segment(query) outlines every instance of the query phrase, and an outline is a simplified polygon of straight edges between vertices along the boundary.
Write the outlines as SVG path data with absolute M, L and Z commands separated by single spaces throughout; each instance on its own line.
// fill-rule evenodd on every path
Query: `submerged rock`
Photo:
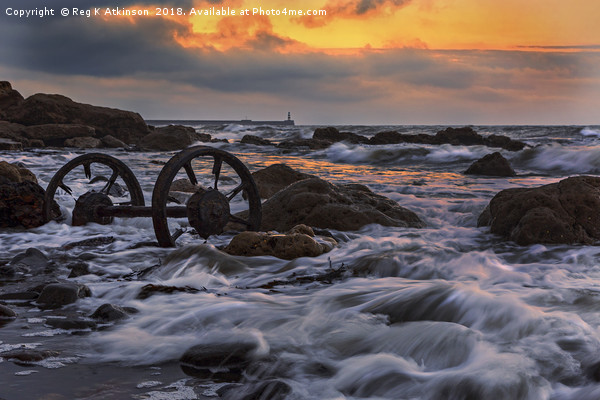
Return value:
M 89 317 L 99 320 L 103 322 L 110 322 L 119 320 L 129 318 L 129 314 L 137 313 L 139 311 L 137 309 L 130 307 L 122 307 L 112 304 L 106 303 L 97 308 L 93 314 Z
M 246 384 L 241 387 L 238 385 L 233 385 L 227 386 L 218 392 L 220 398 L 227 400 L 253 400 L 258 399 L 281 400 L 285 400 L 292 391 L 292 387 L 283 381 L 274 379 L 267 380 L 251 384 Z
M 1 357 L 7 360 L 25 363 L 39 362 L 50 357 L 57 357 L 60 353 L 56 351 L 45 350 L 27 349 L 16 349 L 0 353 L 0 357 Z
M 315 178 L 315 176 L 297 171 L 284 164 L 274 164 L 252 173 L 253 178 L 258 188 L 260 197 L 265 199 L 269 198 L 277 192 L 295 182 L 310 178 Z
M 89 264 L 83 261 L 77 261 L 66 266 L 68 267 L 71 271 L 68 277 L 69 278 L 73 278 L 90 274 L 89 268 Z
M 497 234 L 520 245 L 528 245 L 537 243 L 552 244 L 573 244 L 578 243 L 591 244 L 600 240 L 600 177 L 579 176 L 565 179 L 557 183 L 531 188 L 516 188 L 504 190 L 495 195 L 478 220 L 478 226 L 490 226 L 492 233 Z
M 25 274 L 39 275 L 48 272 L 52 264 L 46 255 L 38 249 L 32 248 L 28 248 L 25 252 L 17 254 L 10 262 L 8 266 L 3 269 L 3 273 L 8 275 Z M 9 269 L 11 273 L 8 273 Z
M 45 324 L 54 328 L 68 330 L 88 330 L 86 329 L 96 330 L 97 324 L 93 321 L 81 319 L 72 319 L 52 318 L 48 318 L 45 323 Z
M 485 175 L 488 176 L 511 177 L 517 175 L 508 161 L 498 151 L 487 155 L 482 158 L 474 162 L 463 174 Z
M 292 184 L 275 194 L 262 205 L 262 219 L 261 230 L 266 231 L 274 230 L 285 233 L 296 225 L 301 224 L 319 228 L 347 231 L 357 230 L 366 225 L 374 223 L 386 226 L 409 227 L 424 227 L 424 224 L 415 213 L 401 206 L 396 202 L 386 197 L 374 193 L 366 186 L 357 184 L 335 185 L 318 178 L 310 178 Z
M 152 284 L 144 285 L 136 297 L 136 299 L 145 299 L 155 294 L 169 294 L 181 292 L 190 293 L 196 293 L 200 291 L 200 290 L 189 286 L 181 287 L 161 285 Z
M 0 304 L 0 319 L 11 318 L 15 318 L 17 315 L 12 309 L 4 305 Z
M 36 301 L 46 308 L 58 308 L 62 306 L 76 302 L 78 299 L 91 296 L 91 291 L 87 286 L 70 283 L 52 283 L 44 287 Z

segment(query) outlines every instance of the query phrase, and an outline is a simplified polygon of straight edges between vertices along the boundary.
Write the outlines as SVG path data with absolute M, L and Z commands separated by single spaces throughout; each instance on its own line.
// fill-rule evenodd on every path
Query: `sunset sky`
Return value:
M 38 92 L 63 94 L 81 102 L 138 111 L 145 119 L 284 119 L 288 110 L 299 124 L 600 124 L 600 1 L 594 0 L 311 0 L 292 3 L 281 0 L 181 1 L 12 0 L 3 2 L 0 19 L 0 80 L 8 80 L 25 96 Z M 157 7 L 180 7 L 187 15 L 193 6 L 197 11 L 213 7 L 235 10 L 236 16 L 126 16 L 104 15 L 106 8 L 148 9 L 152 15 Z M 326 16 L 239 16 L 239 10 L 256 8 L 267 10 L 326 10 Z M 15 9 L 54 8 L 56 16 L 22 18 L 7 14 L 7 7 Z M 60 8 L 100 9 L 100 16 L 60 16 Z

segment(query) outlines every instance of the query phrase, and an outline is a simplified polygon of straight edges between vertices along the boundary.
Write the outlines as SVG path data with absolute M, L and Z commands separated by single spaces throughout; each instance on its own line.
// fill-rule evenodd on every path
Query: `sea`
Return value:
M 600 399 L 600 247 L 591 245 L 518 245 L 491 234 L 488 227 L 477 227 L 477 218 L 494 195 L 503 189 L 550 184 L 574 175 L 600 175 L 600 126 L 472 126 L 480 135 L 501 134 L 526 143 L 528 147 L 516 152 L 479 146 L 404 144 L 377 146 L 339 142 L 324 150 L 290 149 L 239 143 L 246 133 L 274 141 L 312 137 L 315 126 L 285 126 L 202 125 L 186 122 L 199 132 L 230 141 L 203 144 L 232 153 L 253 172 L 278 162 L 336 184 L 359 183 L 415 212 L 426 223 L 424 228 L 387 227 L 373 224 L 351 232 L 328 230 L 339 245 L 321 256 L 284 260 L 269 256 L 251 257 L 230 256 L 220 251 L 232 238 L 230 231 L 204 240 L 187 229 L 179 238 L 175 249 L 138 245 L 156 240 L 151 218 L 117 218 L 109 225 L 71 226 L 69 215 L 76 197 L 58 189 L 56 198 L 67 217 L 30 230 L 7 229 L 0 231 L 0 264 L 31 247 L 42 251 L 55 264 L 57 280 L 67 280 L 69 263 L 85 260 L 92 274 L 68 279 L 89 286 L 92 295 L 58 310 L 44 310 L 29 302 L 5 301 L 19 316 L 0 325 L 0 352 L 19 348 L 56 351 L 60 354 L 38 362 L 18 363 L 0 357 L 0 399 L 205 399 L 209 398 L 320 399 L 561 399 Z M 184 352 L 197 344 L 233 349 L 237 343 L 254 343 L 251 365 L 238 380 L 185 375 L 178 362 Z M 22 163 L 34 172 L 44 189 L 62 165 L 90 150 L 49 148 L 0 153 L 2 160 Z M 178 152 L 147 152 L 101 149 L 95 151 L 117 157 L 135 173 L 148 206 L 163 165 Z M 105 302 L 139 310 L 128 319 L 102 325 L 95 330 L 65 331 L 46 324 L 51 318 L 87 317 Z M 477 159 L 499 150 L 514 168 L 518 176 L 506 178 L 465 175 L 464 171 Z M 370 137 L 381 131 L 434 134 L 448 126 L 351 126 L 336 128 Z M 69 174 L 72 193 L 84 193 L 92 187 L 81 166 Z M 150 283 L 189 289 L 139 298 L 141 288 Z M 211 160 L 197 160 L 199 181 L 211 183 Z M 0 293 L 33 285 L 26 279 L 20 282 L 0 282 Z M 222 172 L 223 186 L 236 185 L 235 171 Z M 65 244 L 100 237 L 97 245 L 72 247 Z M 243 210 L 245 202 L 241 194 L 231 201 L 232 210 Z M 169 229 L 185 228 L 185 220 L 169 219 Z M 106 174 L 99 165 L 92 175 Z

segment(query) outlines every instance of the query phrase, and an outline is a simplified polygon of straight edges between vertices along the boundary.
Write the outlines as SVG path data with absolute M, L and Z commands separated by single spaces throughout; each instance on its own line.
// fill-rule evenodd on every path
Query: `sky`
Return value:
M 5 0 L 0 11 L 0 80 L 7 80 L 26 97 L 38 92 L 63 94 L 79 102 L 137 111 L 146 119 L 285 119 L 289 110 L 297 124 L 315 125 L 466 124 L 557 124 L 600 125 L 600 1 L 594 0 L 310 0 L 295 2 L 279 0 L 179 0 L 168 1 L 128 0 Z M 148 16 L 114 15 L 123 10 L 148 10 Z M 327 15 L 289 15 L 289 10 L 314 11 Z M 54 10 L 54 16 L 32 15 L 45 8 Z M 73 15 L 73 8 L 92 11 L 90 16 Z M 202 15 L 206 11 L 229 11 L 229 15 Z M 19 11 L 35 11 L 28 17 L 18 15 Z M 62 8 L 68 9 L 69 16 L 61 16 Z M 239 15 L 246 9 L 250 15 Z

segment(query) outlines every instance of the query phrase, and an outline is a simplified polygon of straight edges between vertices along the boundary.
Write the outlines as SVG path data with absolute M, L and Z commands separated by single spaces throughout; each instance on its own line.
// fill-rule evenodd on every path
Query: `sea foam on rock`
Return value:
M 591 244 L 600 240 L 600 177 L 578 176 L 568 178 L 556 183 L 533 188 L 514 188 L 504 190 L 495 195 L 478 219 L 478 226 L 490 226 L 492 233 L 500 235 L 521 245 L 528 245 L 537 243 L 550 244 L 573 244 L 578 243 Z

